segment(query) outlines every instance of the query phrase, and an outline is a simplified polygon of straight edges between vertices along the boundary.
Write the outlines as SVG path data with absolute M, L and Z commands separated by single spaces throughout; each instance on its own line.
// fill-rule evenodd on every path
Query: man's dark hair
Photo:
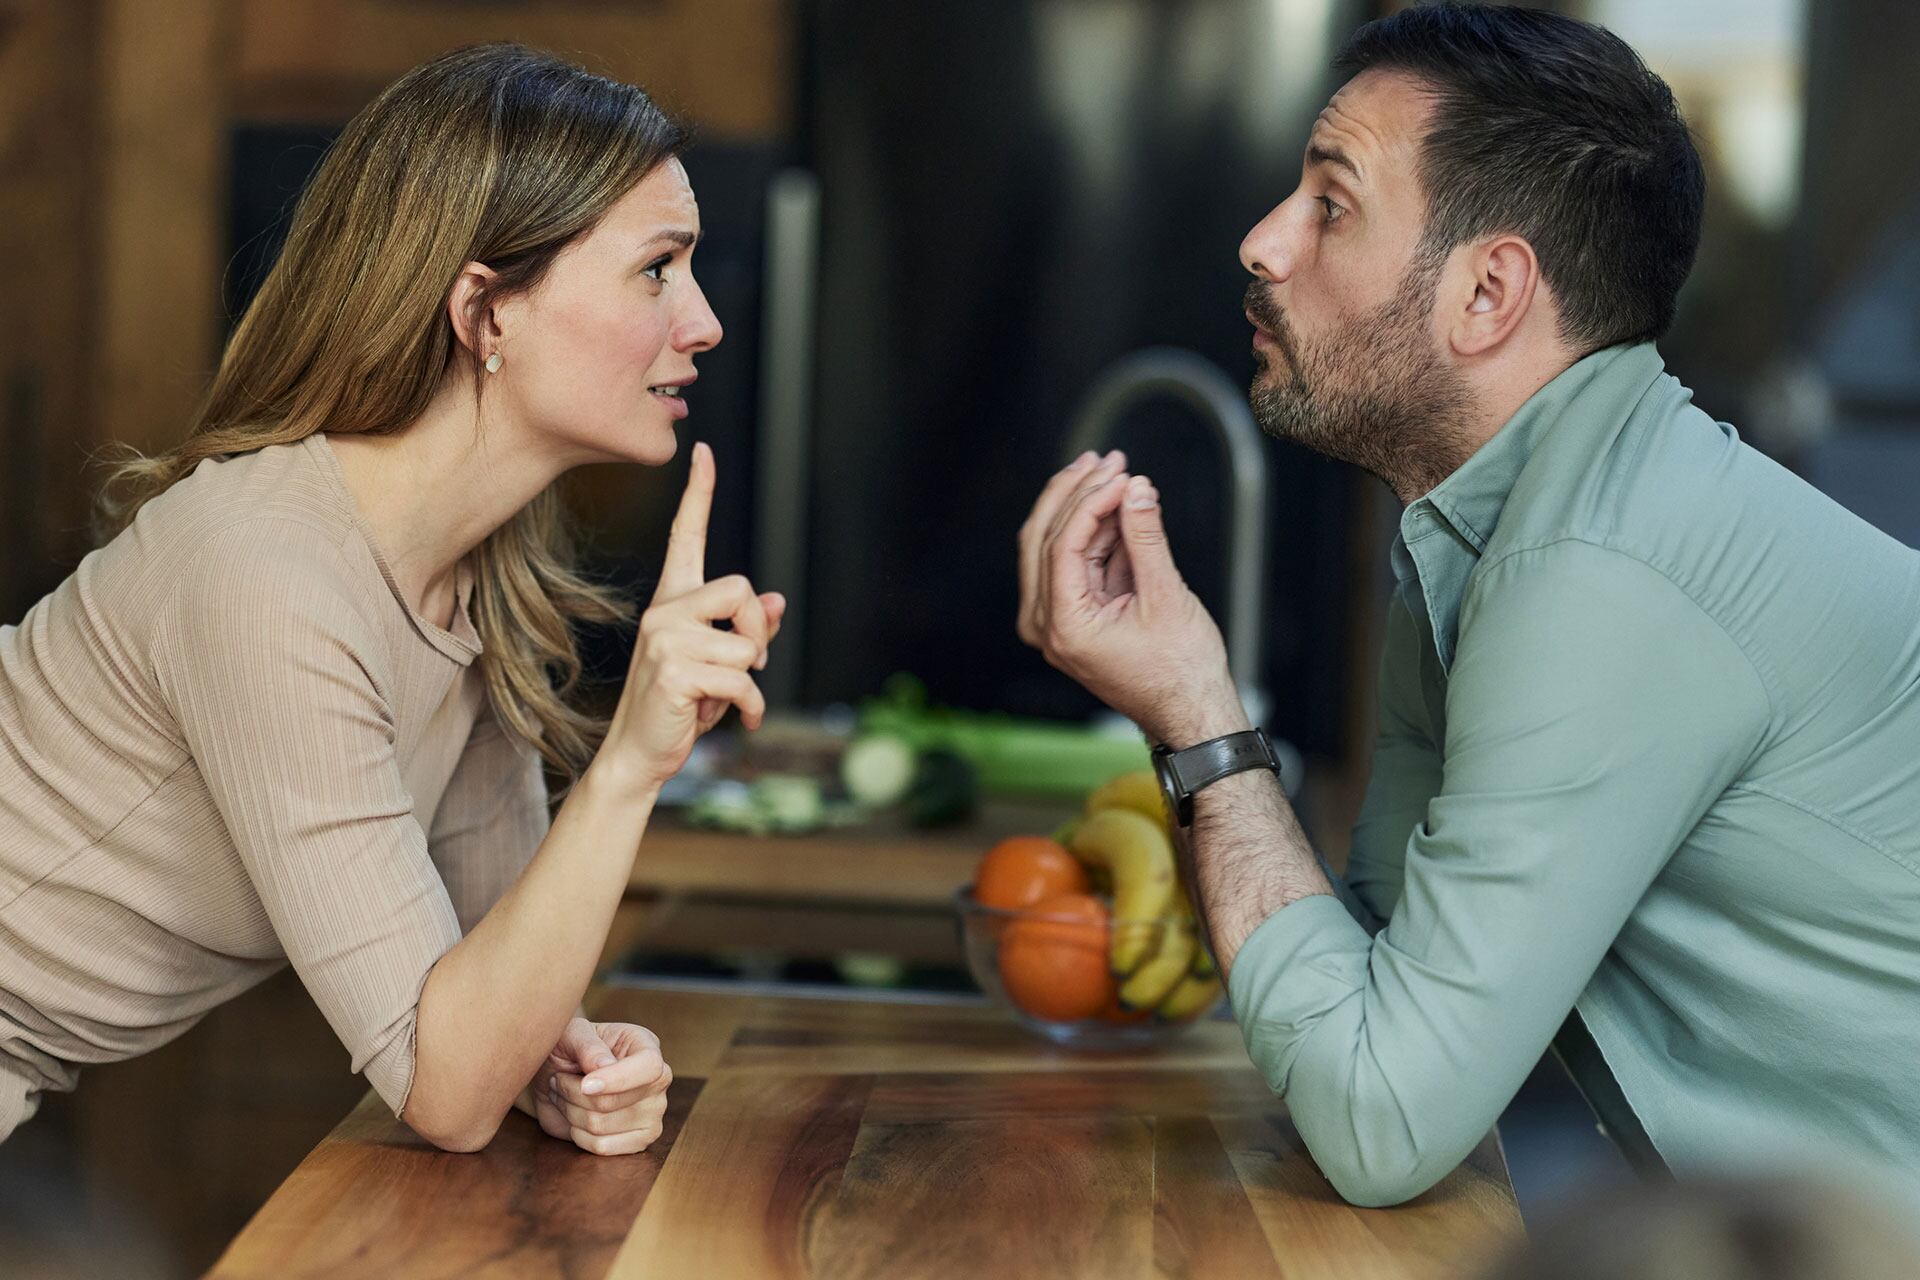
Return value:
M 1698 248 L 1705 191 L 1704 170 L 1670 89 L 1623 40 L 1601 27 L 1543 11 L 1493 5 L 1441 3 L 1413 7 L 1360 28 L 1334 64 L 1349 75 L 1372 69 L 1406 73 L 1424 83 L 1436 105 L 1423 142 L 1418 174 L 1429 201 L 1422 253 L 1441 256 L 1459 244 L 1490 235 L 1517 234 L 1530 242 L 1561 310 L 1561 336 L 1584 353 L 1615 343 L 1655 339 L 1666 332 Z

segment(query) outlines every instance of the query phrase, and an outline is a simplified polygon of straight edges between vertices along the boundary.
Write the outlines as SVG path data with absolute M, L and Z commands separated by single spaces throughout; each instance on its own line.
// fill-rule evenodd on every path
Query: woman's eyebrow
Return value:
M 656 233 L 647 243 L 648 248 L 663 241 L 682 249 L 689 249 L 698 244 L 701 238 L 701 233 L 683 229 L 668 229 Z

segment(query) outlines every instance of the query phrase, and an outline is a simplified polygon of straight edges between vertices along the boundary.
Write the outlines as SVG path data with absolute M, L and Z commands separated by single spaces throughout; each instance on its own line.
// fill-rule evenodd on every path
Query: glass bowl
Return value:
M 1022 1026 L 1053 1043 L 1068 1047 L 1100 1050 L 1150 1047 L 1174 1039 L 1218 1007 L 1221 991 L 1171 1017 L 1157 1010 L 1127 1011 L 1113 998 L 1094 1016 L 1064 1016 L 1075 1002 L 1082 1008 L 1093 1003 L 1094 983 L 1104 976 L 1107 996 L 1113 997 L 1121 980 L 1113 977 L 1109 961 L 1116 941 L 1151 956 L 1170 942 L 1189 950 L 1201 944 L 1194 921 L 1181 915 L 1152 920 L 1092 920 L 1087 917 L 988 907 L 976 901 L 971 886 L 960 889 L 955 898 L 967 963 L 977 985 Z M 1003 974 L 1003 956 L 1011 959 L 1014 969 Z

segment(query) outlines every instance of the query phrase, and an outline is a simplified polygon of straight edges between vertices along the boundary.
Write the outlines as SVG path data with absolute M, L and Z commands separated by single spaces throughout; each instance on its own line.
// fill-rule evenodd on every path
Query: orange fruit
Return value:
M 1000 977 L 1009 996 L 1019 1008 L 1036 1017 L 1065 1021 L 1095 1017 L 1117 999 L 1116 985 L 1108 966 L 1108 909 L 1097 899 L 1085 893 L 1064 893 L 1040 900 L 1021 916 L 1008 922 L 1001 936 L 998 953 Z
M 983 905 L 1004 910 L 1021 910 L 1049 897 L 1067 893 L 1084 894 L 1089 888 L 1086 870 L 1066 848 L 1050 838 L 1039 836 L 1012 836 L 998 843 L 984 856 L 977 869 L 974 887 L 976 900 Z
M 1130 1024 L 1142 1022 L 1152 1017 L 1154 1012 L 1152 1008 L 1137 1010 L 1131 1009 L 1120 1002 L 1117 991 L 1107 1006 L 1100 1011 L 1097 1016 L 1102 1021 L 1119 1024 Z

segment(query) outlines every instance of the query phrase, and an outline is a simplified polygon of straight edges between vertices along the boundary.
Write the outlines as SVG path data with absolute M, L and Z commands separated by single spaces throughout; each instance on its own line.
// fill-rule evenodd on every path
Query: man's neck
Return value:
M 1404 506 L 1409 505 L 1433 490 L 1490 442 L 1533 396 L 1581 358 L 1556 344 L 1552 350 L 1536 353 L 1512 352 L 1476 372 L 1473 390 L 1449 434 L 1456 446 L 1450 458 L 1436 457 L 1424 474 L 1403 476 L 1388 482 Z

